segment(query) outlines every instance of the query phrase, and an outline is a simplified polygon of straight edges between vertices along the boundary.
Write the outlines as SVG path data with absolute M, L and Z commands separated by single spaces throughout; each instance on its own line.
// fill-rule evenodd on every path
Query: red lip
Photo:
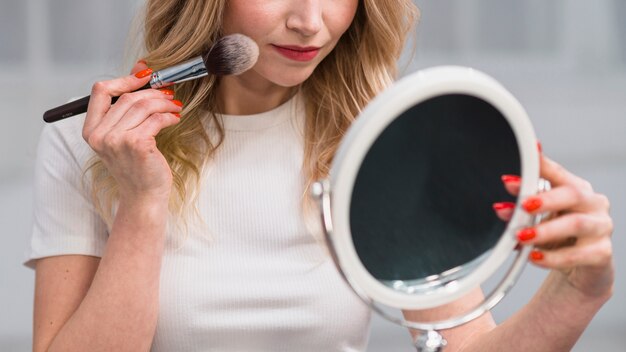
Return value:
M 292 45 L 272 45 L 278 52 L 287 58 L 291 59 L 291 60 L 304 62 L 309 61 L 316 57 L 320 50 L 320 48 L 311 46 L 307 47 L 304 47 Z

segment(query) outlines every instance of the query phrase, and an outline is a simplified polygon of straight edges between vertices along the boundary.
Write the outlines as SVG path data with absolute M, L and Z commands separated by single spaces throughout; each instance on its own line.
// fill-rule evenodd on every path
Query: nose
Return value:
M 322 16 L 322 11 L 321 0 L 293 0 L 292 8 L 288 16 L 286 24 L 287 28 L 295 31 L 304 36 L 313 36 L 321 30 L 323 21 Z

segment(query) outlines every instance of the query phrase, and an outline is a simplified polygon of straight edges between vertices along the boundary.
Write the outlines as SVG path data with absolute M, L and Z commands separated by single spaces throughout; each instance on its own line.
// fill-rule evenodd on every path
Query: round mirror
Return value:
M 493 79 L 473 69 L 458 67 L 439 67 L 418 72 L 403 78 L 372 101 L 363 111 L 344 138 L 333 162 L 329 179 L 316 184 L 316 193 L 321 204 L 322 219 L 336 264 L 355 291 L 364 299 L 401 309 L 422 309 L 435 307 L 455 300 L 482 284 L 505 262 L 517 245 L 515 231 L 532 224 L 535 219 L 520 209 L 518 199 L 537 193 L 539 179 L 538 154 L 534 132 L 525 111 L 514 97 Z M 517 197 L 507 193 L 501 177 L 508 174 L 521 175 L 520 191 Z M 503 222 L 496 214 L 493 203 L 509 202 L 515 204 L 511 219 Z M 498 289 L 511 287 L 509 283 Z
M 349 212 L 349 226 L 356 252 L 365 269 L 376 279 L 389 287 L 409 293 L 428 292 L 466 275 L 487 258 L 504 232 L 506 225 L 493 211 L 493 204 L 500 202 L 515 202 L 515 198 L 507 193 L 501 181 L 502 175 L 520 174 L 519 149 L 512 129 L 499 111 L 482 99 L 464 94 L 448 94 L 427 99 L 403 112 L 384 129 L 367 152 L 358 171 L 351 196 Z

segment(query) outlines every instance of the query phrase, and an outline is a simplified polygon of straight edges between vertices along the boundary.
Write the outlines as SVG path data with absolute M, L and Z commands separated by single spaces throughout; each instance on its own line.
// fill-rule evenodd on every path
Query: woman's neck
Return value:
M 249 115 L 256 114 L 272 110 L 290 99 L 295 92 L 296 88 L 279 86 L 251 72 L 247 72 L 239 76 L 226 76 L 222 77 L 219 83 L 217 96 L 218 100 L 219 113 L 230 115 Z

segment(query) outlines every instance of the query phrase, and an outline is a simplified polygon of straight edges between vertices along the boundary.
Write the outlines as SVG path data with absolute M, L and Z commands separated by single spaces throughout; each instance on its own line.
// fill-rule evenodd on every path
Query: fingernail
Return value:
M 522 203 L 522 207 L 528 212 L 532 212 L 538 209 L 542 206 L 542 201 L 540 198 L 536 197 L 530 197 Z
M 137 63 L 146 64 L 147 66 L 147 62 L 143 59 L 139 59 L 137 62 Z
M 496 202 L 498 203 L 493 203 L 493 209 L 497 211 L 502 210 L 515 208 L 515 203 L 509 202 Z
M 178 106 L 181 107 L 183 106 L 183 103 L 179 100 L 172 100 L 172 104 L 173 103 Z
M 180 119 L 181 117 L 180 113 L 172 113 L 173 115 Z
M 153 70 L 149 68 L 145 69 L 136 73 L 135 72 L 135 77 L 138 78 L 143 78 L 152 74 Z
M 176 93 L 173 90 L 165 88 L 160 88 L 162 89 L 157 89 L 161 92 L 167 95 L 172 96 Z
M 494 203 L 493 206 L 494 211 L 495 211 L 498 218 L 503 221 L 508 221 L 512 218 L 514 209 L 515 207 L 515 203 L 507 202 L 501 202 L 499 203 Z
M 537 250 L 532 250 L 530 254 L 530 259 L 534 261 L 539 261 L 543 260 L 544 256 L 544 255 L 541 251 Z
M 521 179 L 520 176 L 514 175 L 508 175 L 506 174 L 501 176 L 502 182 L 506 183 L 519 182 L 520 182 Z
M 507 222 L 510 221 L 513 215 L 513 209 L 511 208 L 512 209 L 507 209 L 495 210 L 495 212 L 498 218 L 503 221 Z
M 531 227 L 532 228 L 526 228 L 519 231 L 518 230 L 517 237 L 520 242 L 528 241 L 535 238 L 536 236 L 536 231 L 535 229 Z
M 537 141 L 537 146 L 539 153 L 542 153 L 542 145 L 540 141 Z

